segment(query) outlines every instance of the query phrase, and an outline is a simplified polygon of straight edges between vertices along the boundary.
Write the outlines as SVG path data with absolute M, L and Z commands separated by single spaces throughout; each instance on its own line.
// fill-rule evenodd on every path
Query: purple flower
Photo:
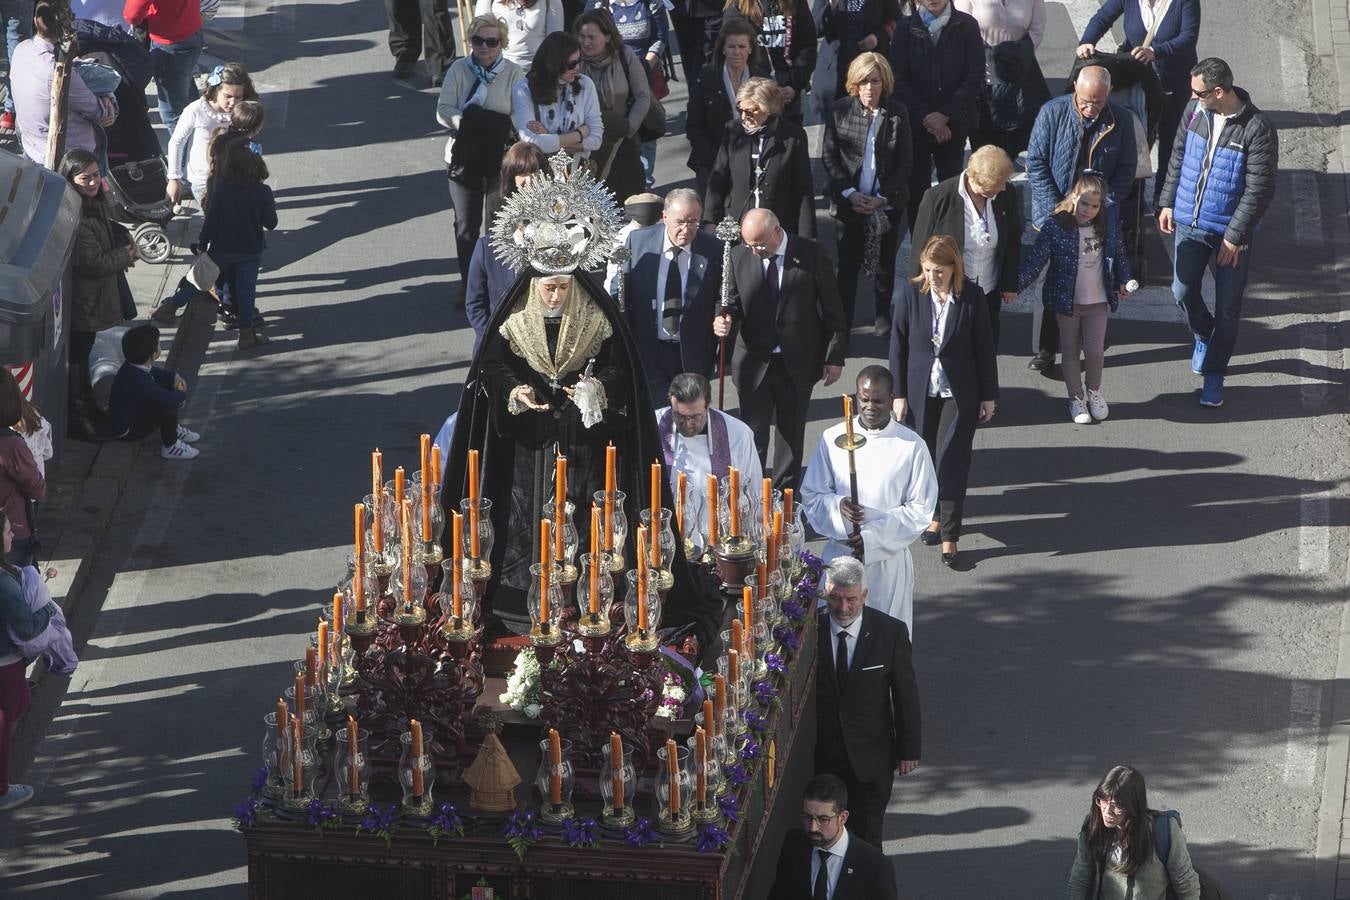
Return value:
M 655 832 L 650 819 L 643 817 L 638 819 L 634 825 L 624 829 L 624 840 L 629 847 L 640 848 L 660 841 L 659 837 Z
M 522 811 L 518 810 L 509 817 L 503 825 L 502 834 L 509 839 L 518 839 L 533 842 L 540 840 L 543 835 L 542 829 L 537 823 L 534 812 L 528 810 Z
M 255 824 L 257 816 L 257 804 L 255 799 L 250 796 L 241 801 L 235 809 L 234 814 L 238 827 L 243 828 L 251 827 Z
M 755 732 L 760 733 L 767 731 L 769 726 L 767 720 L 758 712 L 754 710 L 748 710 L 743 714 L 743 718 L 748 728 Z
M 563 840 L 570 846 L 580 848 L 594 847 L 599 843 L 598 824 L 594 818 L 575 819 L 567 816 L 563 821 L 561 826 Z
M 761 744 L 753 739 L 747 739 L 741 748 L 740 753 L 740 758 L 744 761 L 746 761 L 758 758 L 762 755 L 763 749 Z
M 729 783 L 734 787 L 739 787 L 747 783 L 752 780 L 752 776 L 744 763 L 740 762 L 726 768 L 725 773 Z
M 251 790 L 255 794 L 263 790 L 268 781 L 269 775 L 267 766 L 263 766 L 256 771 L 251 783 Z
M 444 802 L 439 805 L 437 810 L 428 820 L 428 830 L 432 832 L 434 839 L 445 833 L 452 833 L 463 836 L 464 830 L 463 823 L 457 812 L 456 808 L 452 803 Z
M 719 810 L 724 818 L 730 823 L 736 823 L 739 819 L 740 809 L 739 800 L 735 794 L 728 793 L 721 797 L 718 801 Z
M 700 826 L 696 843 L 696 850 L 701 853 L 706 853 L 719 851 L 730 842 L 731 837 L 728 831 L 718 825 L 709 823 Z
M 770 705 L 774 704 L 778 697 L 777 691 L 774 689 L 773 685 L 766 681 L 761 681 L 754 683 L 753 688 L 754 693 L 758 702 L 765 705 Z
M 387 832 L 392 826 L 397 813 L 395 805 L 391 803 L 386 807 L 382 807 L 377 804 L 372 804 L 358 829 L 375 833 Z
M 766 665 L 769 671 L 778 674 L 782 674 L 786 672 L 786 664 L 783 658 L 780 654 L 773 652 L 768 652 L 765 657 Z M 795 638 L 795 631 L 793 633 Z
M 337 818 L 337 811 L 333 806 L 324 804 L 321 799 L 316 797 L 312 799 L 306 808 L 307 814 L 307 824 L 320 828 L 324 827 L 332 819 Z
M 774 629 L 774 638 L 784 649 L 790 652 L 795 652 L 800 646 L 801 640 L 800 636 L 795 629 L 785 624 Z M 771 653 L 766 655 L 766 664 L 774 671 L 782 671 L 782 669 L 774 669 L 774 663 L 775 659 L 782 666 L 781 656 Z M 784 611 L 786 615 L 790 601 L 784 604 Z
M 788 599 L 783 602 L 782 607 L 783 614 L 792 622 L 798 623 L 804 620 L 806 613 L 805 601 L 813 598 L 806 597 L 801 600 Z
M 818 577 L 823 570 L 824 566 L 823 559 L 808 550 L 801 550 L 800 555 L 804 565 L 812 574 Z

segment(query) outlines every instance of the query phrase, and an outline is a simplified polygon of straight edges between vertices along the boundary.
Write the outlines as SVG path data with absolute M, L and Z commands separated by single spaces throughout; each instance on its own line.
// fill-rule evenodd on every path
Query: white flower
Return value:
M 686 698 L 686 693 L 682 686 L 670 686 L 666 692 L 666 697 L 676 701 L 683 702 Z
M 534 719 L 538 718 L 540 716 L 542 709 L 541 705 L 537 703 L 531 703 L 523 705 L 522 713 L 529 718 Z
M 655 716 L 665 718 L 674 718 L 674 710 L 670 707 L 662 703 L 657 709 L 654 714 Z

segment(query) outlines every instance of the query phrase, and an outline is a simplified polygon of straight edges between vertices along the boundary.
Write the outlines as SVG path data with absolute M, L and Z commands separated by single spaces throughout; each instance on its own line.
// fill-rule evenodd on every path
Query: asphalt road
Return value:
M 1042 898 L 1060 895 L 1092 787 L 1108 766 L 1125 761 L 1147 774 L 1153 805 L 1181 809 L 1195 858 L 1242 898 L 1313 898 L 1319 815 L 1340 819 L 1340 797 L 1323 806 L 1325 747 L 1345 594 L 1347 418 L 1340 335 L 1333 330 L 1345 300 L 1332 252 L 1346 246 L 1343 166 L 1330 174 L 1329 78 L 1311 49 L 1308 2 L 1207 4 L 1201 52 L 1222 54 L 1283 131 L 1281 189 L 1256 247 L 1241 340 L 1222 410 L 1199 408 L 1186 331 L 1164 303 L 1127 305 L 1111 327 L 1105 387 L 1113 415 L 1095 427 L 1068 423 L 1061 384 L 1024 368 L 1029 318 L 1014 314 L 1005 321 L 1000 416 L 979 435 L 962 557 L 969 570 L 954 574 L 917 544 L 916 657 L 926 711 L 923 765 L 897 786 L 887 842 L 905 898 Z M 187 422 L 203 434 L 201 458 L 183 465 L 142 453 L 89 590 L 102 614 L 79 622 L 85 658 L 52 722 L 30 726 L 38 800 L 0 822 L 4 888 L 11 897 L 240 897 L 246 877 L 242 844 L 229 820 L 259 762 L 263 714 L 288 680 L 319 607 L 342 573 L 351 503 L 368 477 L 368 450 L 379 445 L 388 465 L 414 466 L 418 433 L 435 430 L 457 397 L 471 342 L 464 318 L 449 305 L 456 271 L 433 92 L 394 82 L 378 3 L 241 4 L 227 2 L 207 43 L 214 56 L 244 60 L 265 90 L 270 122 L 262 137 L 283 226 L 270 241 L 259 291 L 273 343 L 259 353 L 235 354 L 232 333 L 218 332 L 196 385 Z M 1049 75 L 1061 74 L 1093 0 L 1054 3 L 1041 57 Z M 659 188 L 687 178 L 681 137 L 661 141 Z M 885 353 L 868 328 L 856 335 L 846 378 Z M 833 391 L 817 390 L 811 440 L 837 412 Z

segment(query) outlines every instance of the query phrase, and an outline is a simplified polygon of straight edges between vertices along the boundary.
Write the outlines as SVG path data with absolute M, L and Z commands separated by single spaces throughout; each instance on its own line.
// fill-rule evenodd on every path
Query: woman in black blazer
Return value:
M 1008 182 L 1013 172 L 1013 165 L 1007 154 L 997 146 L 987 145 L 972 153 L 964 172 L 929 189 L 921 201 L 913 232 L 909 271 L 911 278 L 921 275 L 920 253 L 933 235 L 948 235 L 954 238 L 962 256 L 966 277 L 980 288 L 986 302 L 995 351 L 999 345 L 1001 303 L 1011 303 L 1017 296 L 1017 273 L 1021 259 L 1021 241 L 1024 228 L 1021 204 L 1015 188 L 1009 188 Z
M 773 210 L 785 231 L 809 238 L 815 238 L 814 198 L 815 187 L 812 179 L 806 133 L 803 128 L 782 117 L 782 94 L 771 79 L 756 77 L 748 80 L 736 93 L 740 119 L 727 125 L 707 186 L 703 214 L 705 226 L 711 231 L 726 215 L 738 220 L 749 210 L 758 207 Z
M 920 254 L 922 275 L 904 283 L 894 309 L 890 349 L 890 369 L 896 385 L 895 416 L 922 435 L 935 463 L 939 490 L 938 518 L 921 537 L 926 546 L 941 542 L 943 564 L 955 567 L 976 424 L 987 422 L 995 415 L 998 387 L 996 356 L 982 291 L 965 277 L 961 255 L 952 236 L 940 235 L 928 239 Z
M 846 80 L 847 96 L 835 101 L 825 119 L 822 159 L 829 181 L 829 196 L 839 223 L 838 235 L 839 283 L 847 322 L 852 326 L 858 277 L 864 266 L 869 233 L 876 213 L 884 216 L 890 227 L 877 241 L 879 248 L 874 259 L 875 325 L 878 338 L 889 334 L 891 298 L 895 275 L 895 261 L 906 203 L 912 156 L 911 132 L 906 109 L 892 97 L 894 79 L 885 57 L 874 51 L 859 54 L 849 67 Z M 874 172 L 862 172 L 869 134 L 872 140 Z
M 715 44 L 711 62 L 705 65 L 691 86 L 687 110 L 686 133 L 690 146 L 688 165 L 695 175 L 696 187 L 700 197 L 705 196 L 710 172 L 715 162 L 727 125 L 738 118 L 735 108 L 735 97 L 738 90 L 749 78 L 769 75 L 769 69 L 763 52 L 756 43 L 758 31 L 745 19 L 734 17 L 724 22 Z

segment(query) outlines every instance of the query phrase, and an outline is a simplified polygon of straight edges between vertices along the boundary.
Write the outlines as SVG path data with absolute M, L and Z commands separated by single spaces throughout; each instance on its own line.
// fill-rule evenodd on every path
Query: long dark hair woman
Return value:
M 562 150 L 584 159 L 600 147 L 604 137 L 604 127 L 595 87 L 590 78 L 581 73 L 581 49 L 575 37 L 567 32 L 554 32 L 546 36 L 537 50 L 525 80 L 516 85 L 512 93 L 512 118 L 520 140 L 535 144 L 548 156 Z
M 644 190 L 644 175 L 641 162 L 638 130 L 647 114 L 652 100 L 647 73 L 641 58 L 625 44 L 610 13 L 603 9 L 590 9 L 579 16 L 575 24 L 575 34 L 581 49 L 583 74 L 593 82 L 603 122 L 604 136 L 600 148 L 594 155 L 597 177 L 604 181 L 620 202 Z
M 757 29 L 757 43 L 766 53 L 772 78 L 782 93 L 783 115 L 800 124 L 802 117 L 802 96 L 808 88 L 816 65 L 817 32 L 809 4 L 803 0 L 727 0 L 722 24 L 734 17 L 745 19 Z
M 764 77 L 769 74 L 768 63 L 757 43 L 757 29 L 744 19 L 733 17 L 724 22 L 714 45 L 712 60 L 703 67 L 696 81 L 690 85 L 685 131 L 690 145 L 688 166 L 694 173 L 699 197 L 705 196 L 710 171 L 713 166 L 727 126 L 737 118 L 736 97 L 738 90 L 752 77 Z
M 738 120 L 727 126 L 706 188 L 703 215 L 705 227 L 711 230 L 726 216 L 739 220 L 751 208 L 772 209 L 785 231 L 807 237 L 815 237 L 815 187 L 811 172 L 806 133 L 802 127 L 782 117 L 782 95 L 775 83 L 767 78 L 750 78 L 737 91 Z
M 903 225 L 912 155 L 911 133 L 906 110 L 892 95 L 894 83 L 889 64 L 879 52 L 866 52 L 857 56 L 849 66 L 846 79 L 847 95 L 835 102 L 826 116 L 822 158 L 829 181 L 829 193 L 839 221 L 839 284 L 848 324 L 852 324 L 859 272 L 865 269 L 871 273 L 874 290 L 874 325 L 879 338 L 889 334 L 891 301 L 895 275 L 895 258 Z
M 61 160 L 59 172 L 75 189 L 82 201 L 74 259 L 68 375 L 70 410 L 68 433 L 73 438 L 90 441 L 105 440 L 110 437 L 110 423 L 94 401 L 89 372 L 89 359 L 97 333 L 124 322 L 120 278 L 139 259 L 135 244 L 122 226 L 111 219 L 100 173 L 100 160 L 87 149 L 71 149 Z
M 1170 886 L 1177 900 L 1200 900 L 1200 878 L 1193 867 L 1178 819 L 1148 808 L 1144 776 L 1128 766 L 1114 766 L 1098 783 L 1077 841 L 1077 851 L 1068 882 L 1068 900 L 1166 900 Z M 1157 839 L 1163 827 L 1167 829 L 1166 863 L 1161 859 Z
M 921 434 L 935 463 L 939 489 L 938 517 L 920 537 L 925 546 L 942 545 L 942 562 L 955 569 L 976 426 L 991 420 L 996 412 L 998 389 L 997 361 L 983 292 L 966 277 L 961 254 L 952 236 L 938 235 L 929 239 L 920 254 L 921 276 L 904 282 L 894 309 L 890 348 L 890 369 L 896 385 L 895 417 Z

